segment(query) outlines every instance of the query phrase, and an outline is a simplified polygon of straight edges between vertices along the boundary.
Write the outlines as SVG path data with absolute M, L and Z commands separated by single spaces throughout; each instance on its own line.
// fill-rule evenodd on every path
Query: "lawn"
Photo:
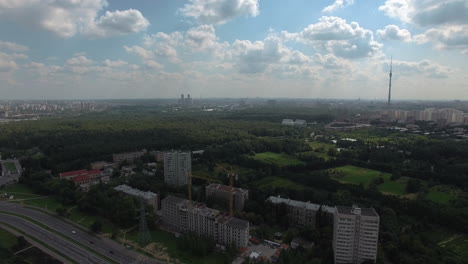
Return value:
M 13 247 L 17 242 L 17 237 L 11 233 L 1 228 L 0 229 L 0 248 L 4 248 L 7 249 Z
M 4 186 L 4 187 L 0 189 L 0 193 L 3 197 L 3 193 L 7 193 L 14 196 L 14 199 L 23 199 L 39 197 L 41 196 L 34 193 L 28 186 L 21 184 L 11 184 L 13 185 Z
M 390 181 L 390 174 L 370 169 L 362 168 L 348 165 L 331 169 L 329 171 L 332 178 L 339 181 L 343 183 L 348 183 L 358 185 L 362 184 L 367 188 L 371 182 L 377 178 L 382 177 L 386 181 Z
M 446 249 L 453 251 L 456 255 L 460 256 L 460 258 L 465 260 L 468 259 L 468 236 L 461 234 L 455 234 L 439 242 L 438 245 L 443 248 Z
M 149 233 L 151 233 L 152 241 L 158 244 L 159 248 L 168 253 L 170 257 L 180 260 L 183 264 L 217 264 L 224 263 L 225 258 L 224 254 L 218 252 L 214 252 L 210 254 L 206 257 L 200 257 L 194 256 L 189 253 L 185 251 L 182 251 L 177 248 L 177 239 L 174 234 L 161 230 L 154 230 Z M 136 242 L 138 239 L 138 232 L 135 231 L 127 234 L 127 239 Z
M 303 164 L 305 163 L 296 158 L 287 154 L 283 153 L 263 152 L 264 153 L 259 153 L 255 154 L 252 158 L 263 163 L 268 164 L 273 164 L 282 167 L 293 165 L 298 165 Z
M 449 203 L 450 201 L 455 199 L 460 195 L 461 191 L 453 187 L 443 185 L 439 185 L 431 188 L 428 193 L 427 192 L 426 198 L 436 203 L 437 203 L 445 205 Z
M 306 187 L 302 185 L 296 183 L 284 178 L 276 177 L 265 177 L 267 178 L 262 178 L 261 180 L 254 182 L 253 183 L 254 186 L 258 186 L 259 189 L 264 190 L 282 188 L 290 190 L 299 191 L 304 190 Z
M 62 206 L 57 200 L 52 197 L 45 197 L 38 199 L 34 199 L 22 201 L 20 201 L 21 204 L 34 206 L 51 211 L 55 213 L 57 208 L 58 208 Z
M 364 187 L 368 187 L 372 182 L 380 177 L 385 181 L 377 187 L 380 191 L 385 194 L 397 195 L 402 196 L 406 194 L 405 188 L 406 188 L 407 177 L 403 177 L 395 181 L 391 181 L 391 175 L 388 173 L 382 172 L 375 170 L 357 167 L 348 165 L 331 169 L 329 171 L 332 178 L 340 182 L 358 185 L 362 184 Z

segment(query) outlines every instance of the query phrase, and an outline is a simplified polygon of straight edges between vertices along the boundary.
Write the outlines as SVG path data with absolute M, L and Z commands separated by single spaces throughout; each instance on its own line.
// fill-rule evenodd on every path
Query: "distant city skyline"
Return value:
M 270 0 L 192 0 L 178 1 L 64 0 L 58 1 L 22 0 L 10 1 L 0 0 L 0 99 L 70 99 L 75 100 L 177 98 L 182 94 L 191 94 L 195 100 L 202 94 L 204 98 L 310 98 L 387 100 L 389 59 L 393 54 L 392 102 L 400 100 L 468 100 L 468 2 L 464 0 L 393 0 L 369 1 L 355 0 L 291 1 Z

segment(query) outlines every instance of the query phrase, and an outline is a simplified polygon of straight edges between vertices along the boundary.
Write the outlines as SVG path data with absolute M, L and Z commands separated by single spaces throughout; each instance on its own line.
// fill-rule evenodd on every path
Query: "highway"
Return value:
M 80 229 L 73 225 L 60 219 L 45 213 L 36 210 L 25 208 L 21 205 L 7 202 L 0 202 L 0 211 L 12 213 L 24 216 L 33 219 L 82 244 L 119 263 L 161 264 L 163 262 L 147 258 L 136 252 L 128 249 L 114 241 L 106 238 L 100 238 Z M 76 245 L 72 248 L 76 251 L 77 247 L 86 253 L 83 257 L 90 259 L 76 258 L 79 263 L 110 263 L 102 259 L 94 254 L 83 249 L 77 245 L 58 235 L 50 232 L 26 220 L 18 221 L 12 221 L 12 218 L 18 219 L 18 217 L 11 216 L 0 213 L 1 219 L 6 219 L 10 222 L 5 222 L 34 236 L 41 235 L 38 239 L 46 239 L 44 242 L 60 251 L 64 249 L 65 245 L 70 248 L 69 244 Z M 54 239 L 59 236 L 61 243 L 65 240 L 68 244 L 53 245 L 49 242 L 53 240 L 51 234 Z M 39 234 L 37 230 L 34 234 L 28 231 L 34 229 L 49 232 Z M 75 260 L 75 255 L 68 255 Z M 17 226 L 19 224 L 11 224 L 11 222 L 18 223 L 22 223 Z M 26 230 L 23 228 L 29 228 Z

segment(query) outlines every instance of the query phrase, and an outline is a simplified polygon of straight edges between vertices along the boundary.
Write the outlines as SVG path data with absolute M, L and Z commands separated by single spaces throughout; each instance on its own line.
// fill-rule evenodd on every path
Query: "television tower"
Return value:
M 392 56 L 391 59 L 390 71 L 389 76 L 389 86 L 388 101 L 388 107 L 390 107 L 391 99 L 391 94 L 392 78 Z

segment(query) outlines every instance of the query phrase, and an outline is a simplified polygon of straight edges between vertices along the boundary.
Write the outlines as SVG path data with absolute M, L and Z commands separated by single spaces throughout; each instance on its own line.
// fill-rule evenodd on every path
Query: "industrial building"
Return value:
M 173 196 L 168 196 L 161 201 L 161 213 L 163 223 L 178 233 L 182 233 L 193 232 L 199 235 L 213 239 L 218 244 L 225 246 L 234 246 L 239 248 L 248 246 L 249 232 L 249 222 L 244 220 L 238 219 L 220 211 L 206 207 L 206 205 Z
M 131 187 L 126 185 L 120 185 L 114 188 L 114 190 L 121 192 L 122 192 L 131 196 L 136 197 L 145 201 L 147 205 L 151 205 L 153 208 L 156 213 L 159 209 L 158 195 L 152 192 L 148 191 L 142 191 Z
M 356 206 L 351 207 L 336 207 L 334 218 L 333 247 L 335 264 L 360 264 L 367 260 L 375 261 L 377 257 L 379 226 L 379 216 L 373 208 L 360 208 Z
M 212 183 L 205 187 L 206 199 L 213 197 L 224 201 L 229 202 L 230 197 L 231 187 L 226 185 L 216 184 Z M 232 188 L 233 198 L 233 206 L 234 210 L 238 210 L 240 211 L 244 209 L 245 203 L 248 199 L 248 190 L 239 188 Z
M 191 151 L 182 152 L 184 151 L 176 151 L 164 152 L 164 179 L 165 183 L 175 186 L 180 186 L 188 184 L 189 178 L 192 172 L 191 163 Z

